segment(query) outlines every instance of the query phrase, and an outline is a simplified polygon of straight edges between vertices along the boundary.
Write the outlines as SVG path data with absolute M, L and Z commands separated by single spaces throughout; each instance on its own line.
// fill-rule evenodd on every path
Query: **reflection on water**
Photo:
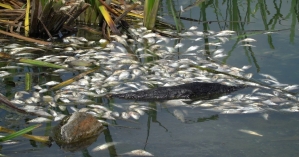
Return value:
M 12 156 L 21 154 L 31 156 L 45 155 L 54 156 L 112 156 L 119 155 L 132 150 L 143 149 L 157 156 L 294 156 L 298 154 L 297 144 L 298 138 L 298 113 L 267 112 L 267 119 L 263 113 L 226 115 L 208 111 L 201 108 L 169 105 L 162 102 L 138 102 L 153 109 L 148 111 L 138 120 L 107 120 L 111 124 L 93 144 L 83 151 L 71 153 L 62 151 L 56 144 L 49 148 L 41 144 L 19 138 L 14 141 L 18 144 L 2 144 L 1 154 Z M 298 39 L 296 26 L 298 21 L 297 11 L 299 6 L 296 0 L 288 1 L 243 1 L 231 0 L 225 1 L 209 0 L 193 7 L 185 12 L 181 12 L 178 16 L 189 19 L 176 17 L 184 30 L 177 30 L 181 33 L 187 32 L 191 26 L 196 26 L 200 30 L 219 32 L 221 30 L 234 30 L 237 34 L 223 45 L 209 45 L 215 38 L 208 38 L 198 39 L 194 37 L 173 40 L 169 46 L 173 47 L 179 43 L 184 43 L 183 47 L 175 48 L 176 52 L 184 52 L 191 46 L 200 46 L 197 48 L 203 50 L 206 58 L 212 57 L 216 50 L 223 49 L 227 52 L 227 56 L 218 60 L 223 63 L 238 67 L 251 64 L 252 68 L 247 71 L 253 73 L 253 79 L 260 79 L 259 73 L 266 73 L 276 77 L 281 83 L 298 84 L 297 59 L 297 48 L 295 44 Z M 13 77 L 6 77 L 1 85 L 1 92 L 11 99 L 16 91 L 24 90 L 25 73 L 30 72 L 37 73 L 32 76 L 34 84 L 42 84 L 54 80 L 61 81 L 79 74 L 75 72 L 67 75 L 47 75 L 46 68 L 25 67 L 24 69 L 10 69 L 6 71 L 14 74 Z M 27 126 L 24 120 L 10 120 L 11 114 L 1 109 L 1 125 L 17 130 Z M 95 101 L 113 109 L 112 102 L 125 106 L 133 102 L 114 99 L 99 98 Z M 33 134 L 44 135 L 49 135 L 51 129 L 57 122 L 45 123 L 42 128 L 34 131 Z M 94 148 L 107 142 L 120 142 L 104 150 L 93 152 Z M 179 5 L 177 1 L 172 5 L 177 11 L 188 6 L 194 2 L 181 1 Z M 164 15 L 165 21 L 172 22 L 174 18 L 169 15 Z M 168 12 L 165 0 L 161 9 L 164 13 Z M 1 68 L 10 63 L 2 60 Z M 141 60 L 149 63 L 154 58 Z M 257 42 L 243 39 L 254 38 Z M 178 53 L 177 59 L 185 57 Z M 239 130 L 246 130 L 253 131 L 245 133 Z M 260 134 L 261 136 L 255 136 L 252 132 Z M 67 112 L 72 110 L 68 108 Z M 224 38 L 219 40 L 227 40 Z

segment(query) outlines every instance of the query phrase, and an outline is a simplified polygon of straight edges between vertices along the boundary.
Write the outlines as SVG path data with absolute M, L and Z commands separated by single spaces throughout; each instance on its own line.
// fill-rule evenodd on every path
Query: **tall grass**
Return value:
M 160 0 L 145 0 L 144 9 L 144 25 L 147 29 L 152 30 L 154 28 L 156 20 L 158 10 L 159 6 Z

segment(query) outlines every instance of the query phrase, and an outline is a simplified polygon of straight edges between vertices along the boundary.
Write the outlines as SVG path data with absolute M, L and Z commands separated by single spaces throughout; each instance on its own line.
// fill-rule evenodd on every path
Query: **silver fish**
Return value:
M 96 147 L 91 150 L 94 152 L 107 149 L 110 147 L 120 143 L 121 142 L 110 142 L 103 144 Z

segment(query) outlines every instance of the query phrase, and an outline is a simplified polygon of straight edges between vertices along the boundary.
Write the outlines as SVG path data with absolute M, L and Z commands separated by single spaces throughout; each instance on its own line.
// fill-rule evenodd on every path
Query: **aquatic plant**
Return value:
M 154 28 L 156 21 L 157 14 L 159 6 L 160 0 L 145 0 L 144 9 L 144 21 L 143 19 L 144 25 L 147 29 L 152 30 Z

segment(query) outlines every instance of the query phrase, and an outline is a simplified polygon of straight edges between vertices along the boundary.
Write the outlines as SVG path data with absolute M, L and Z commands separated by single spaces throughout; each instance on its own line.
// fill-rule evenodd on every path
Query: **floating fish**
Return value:
M 132 150 L 132 151 L 121 154 L 119 155 L 123 155 L 136 156 L 154 156 L 154 155 L 144 150 L 139 149 L 137 150 Z
M 254 131 L 242 129 L 241 129 L 238 131 L 252 135 L 259 136 L 263 137 L 262 136 L 264 135 L 258 133 Z
M 94 152 L 104 150 L 109 148 L 110 147 L 120 143 L 121 142 L 110 142 L 103 144 L 96 147 L 91 150 Z
M 37 117 L 39 118 L 35 118 L 28 121 L 26 122 L 33 123 L 38 123 L 49 122 L 52 120 L 47 118 L 41 117 Z

